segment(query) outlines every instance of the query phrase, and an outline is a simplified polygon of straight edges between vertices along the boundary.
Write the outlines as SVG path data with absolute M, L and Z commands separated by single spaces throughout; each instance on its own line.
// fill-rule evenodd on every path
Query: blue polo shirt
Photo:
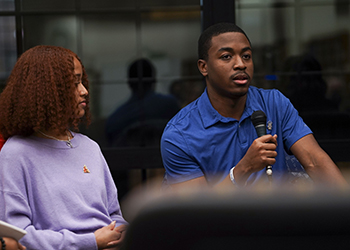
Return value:
M 286 153 L 295 142 L 306 135 L 312 133 L 310 129 L 303 121 L 289 100 L 282 93 L 275 89 L 269 90 L 261 89 L 251 86 L 248 91 L 245 109 L 240 120 L 221 116 L 211 105 L 206 89 L 199 98 L 181 110 L 168 123 L 163 133 L 161 141 L 161 152 L 164 166 L 166 171 L 164 180 L 168 184 L 173 184 L 190 180 L 204 175 L 209 185 L 214 185 L 222 181 L 229 173 L 230 169 L 242 159 L 253 141 L 258 137 L 250 117 L 254 111 L 260 110 L 264 111 L 267 117 L 267 134 L 278 134 L 278 142 L 276 162 L 273 166 L 273 182 L 282 184 L 290 170 L 286 163 Z M 251 175 L 248 180 L 248 185 L 268 181 L 264 169 Z

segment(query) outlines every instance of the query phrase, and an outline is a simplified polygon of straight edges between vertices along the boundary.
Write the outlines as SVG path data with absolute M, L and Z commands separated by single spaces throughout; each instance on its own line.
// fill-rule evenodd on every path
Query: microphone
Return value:
M 260 137 L 264 135 L 266 135 L 266 116 L 264 112 L 260 110 L 253 112 L 252 116 L 251 114 L 251 119 L 254 126 L 256 130 L 258 137 Z M 272 166 L 267 166 L 266 169 L 266 173 L 269 177 L 272 176 Z

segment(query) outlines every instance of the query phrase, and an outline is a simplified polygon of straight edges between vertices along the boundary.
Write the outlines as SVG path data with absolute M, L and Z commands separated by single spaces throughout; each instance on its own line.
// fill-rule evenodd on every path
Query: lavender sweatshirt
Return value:
M 71 141 L 74 148 L 68 147 L 65 142 L 31 136 L 27 137 L 16 136 L 9 138 L 0 152 L 0 219 L 26 230 L 28 234 L 19 241 L 29 249 L 45 250 L 56 249 L 83 250 L 98 249 L 93 232 L 102 227 L 107 225 L 116 220 L 116 226 L 127 223 L 122 216 L 117 196 L 117 190 L 105 160 L 98 145 L 86 136 L 76 133 Z

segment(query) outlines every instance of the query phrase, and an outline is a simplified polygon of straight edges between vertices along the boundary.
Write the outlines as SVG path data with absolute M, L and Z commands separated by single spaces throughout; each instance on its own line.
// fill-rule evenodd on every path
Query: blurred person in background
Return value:
M 132 62 L 128 69 L 128 85 L 132 92 L 130 98 L 113 112 L 108 118 L 106 124 L 106 136 L 110 146 L 140 146 L 159 145 L 161 134 L 166 124 L 180 109 L 179 105 L 174 97 L 170 95 L 166 95 L 155 92 L 156 76 L 156 70 L 152 62 L 144 58 L 140 58 Z M 144 128 L 145 133 L 136 134 Z M 134 131 L 135 135 L 130 134 Z
M 181 109 L 175 97 L 171 95 L 166 95 L 155 92 L 156 78 L 156 69 L 151 61 L 145 58 L 141 58 L 132 62 L 128 68 L 128 85 L 131 90 L 131 95 L 129 99 L 115 110 L 107 119 L 105 127 L 107 143 L 109 147 L 145 147 L 149 146 L 158 147 L 160 143 L 160 139 L 166 123 Z M 113 176 L 118 186 L 120 200 L 122 200 L 131 188 L 134 177 L 134 173 L 127 170 L 119 170 L 117 175 Z M 159 171 L 153 170 L 144 170 L 148 176 L 152 178 L 158 175 Z M 161 175 L 165 174 L 162 171 Z
M 286 95 L 291 101 L 293 105 L 301 114 L 309 112 L 337 111 L 340 104 L 327 98 L 326 99 L 327 88 L 327 84 L 322 75 L 322 67 L 315 57 L 310 54 L 304 54 L 306 55 L 296 56 L 288 58 L 285 64 L 285 69 L 290 75 L 289 79 L 287 79 L 287 90 Z

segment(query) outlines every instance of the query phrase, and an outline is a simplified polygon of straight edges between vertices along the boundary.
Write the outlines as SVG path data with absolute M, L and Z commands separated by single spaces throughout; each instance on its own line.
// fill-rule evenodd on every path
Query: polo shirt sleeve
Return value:
M 168 124 L 165 129 L 162 136 L 161 141 L 161 153 L 164 167 L 166 171 L 165 178 L 166 184 L 174 184 L 182 182 L 191 180 L 199 177 L 204 176 L 203 172 L 193 156 L 184 136 L 173 124 Z
M 289 152 L 290 147 L 297 141 L 303 137 L 307 135 L 312 133 L 311 129 L 306 125 L 301 117 L 300 118 L 298 111 L 294 107 L 288 98 L 278 91 L 275 92 L 279 95 L 279 101 L 278 108 L 279 116 L 281 117 L 283 141 L 287 151 Z

